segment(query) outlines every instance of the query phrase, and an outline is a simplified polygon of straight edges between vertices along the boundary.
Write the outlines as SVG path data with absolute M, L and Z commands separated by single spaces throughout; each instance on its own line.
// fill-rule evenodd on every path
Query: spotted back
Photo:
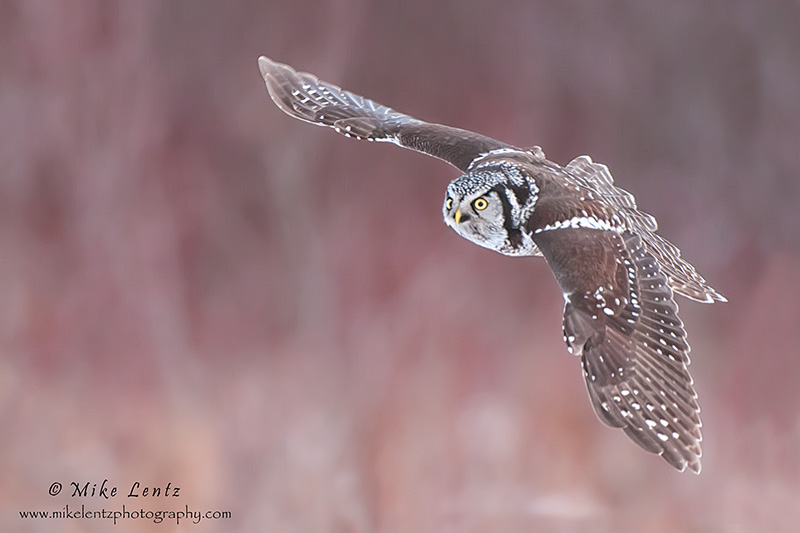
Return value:
M 593 161 L 589 156 L 583 155 L 574 159 L 562 169 L 555 164 L 551 168 L 562 175 L 568 180 L 593 191 L 607 204 L 617 210 L 619 216 L 630 230 L 641 237 L 647 249 L 659 263 L 661 270 L 667 277 L 672 288 L 678 293 L 691 299 L 704 302 L 727 301 L 724 297 L 709 285 L 690 263 L 683 259 L 678 248 L 655 232 L 658 228 L 656 220 L 652 215 L 640 211 L 632 194 L 614 185 L 613 178 L 607 166 Z

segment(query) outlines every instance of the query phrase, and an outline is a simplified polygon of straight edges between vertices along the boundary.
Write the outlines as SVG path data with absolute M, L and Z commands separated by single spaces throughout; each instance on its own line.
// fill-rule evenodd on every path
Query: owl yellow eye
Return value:
M 446 205 L 446 209 L 450 210 L 452 208 L 453 202 L 452 198 L 448 197 L 446 200 L 445 207 Z
M 488 207 L 488 203 L 486 199 L 482 198 L 479 198 L 474 201 L 473 205 L 476 210 L 483 210 L 487 208 Z

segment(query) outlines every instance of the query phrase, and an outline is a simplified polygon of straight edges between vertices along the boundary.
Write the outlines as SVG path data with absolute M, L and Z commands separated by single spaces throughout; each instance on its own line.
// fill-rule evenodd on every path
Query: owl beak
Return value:
M 462 213 L 460 209 L 458 209 L 455 213 L 454 217 L 457 225 L 459 224 L 462 216 Z

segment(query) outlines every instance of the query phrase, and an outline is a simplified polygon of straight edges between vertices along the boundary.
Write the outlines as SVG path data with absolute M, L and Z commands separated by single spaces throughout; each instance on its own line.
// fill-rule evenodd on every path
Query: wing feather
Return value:
M 270 96 L 279 108 L 289 115 L 303 121 L 332 128 L 340 134 L 362 140 L 388 142 L 439 158 L 465 171 L 477 157 L 495 150 L 514 147 L 491 138 L 466 130 L 422 121 L 324 81 L 309 73 L 296 72 L 291 66 L 275 62 L 263 56 L 259 60 L 259 68 L 264 79 Z
M 634 233 L 577 228 L 550 230 L 539 234 L 536 242 L 553 270 L 565 294 L 564 335 L 571 352 L 580 355 L 589 397 L 596 413 L 604 423 L 621 429 L 643 449 L 660 455 L 676 469 L 699 472 L 702 434 L 697 397 L 688 368 L 689 347 L 668 280 L 640 237 Z

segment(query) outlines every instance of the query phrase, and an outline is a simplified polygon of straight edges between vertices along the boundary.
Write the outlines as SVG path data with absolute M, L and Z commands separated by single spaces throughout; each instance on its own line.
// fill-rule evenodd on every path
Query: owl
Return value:
M 544 256 L 564 294 L 563 337 L 569 352 L 579 357 L 591 404 L 602 423 L 622 429 L 637 445 L 664 458 L 673 468 L 701 472 L 701 423 L 696 393 L 688 370 L 690 349 L 674 297 L 674 293 L 702 302 L 727 301 L 684 260 L 675 246 L 658 235 L 655 217 L 638 210 L 634 196 L 615 185 L 608 168 L 583 155 L 562 166 L 547 159 L 540 147 L 522 149 L 470 131 L 421 121 L 262 56 L 257 62 L 273 102 L 289 116 L 314 124 L 330 127 L 344 136 L 367 141 L 388 142 L 442 159 L 464 173 L 448 184 L 443 205 L 444 222 L 459 235 L 478 245 L 508 256 Z

